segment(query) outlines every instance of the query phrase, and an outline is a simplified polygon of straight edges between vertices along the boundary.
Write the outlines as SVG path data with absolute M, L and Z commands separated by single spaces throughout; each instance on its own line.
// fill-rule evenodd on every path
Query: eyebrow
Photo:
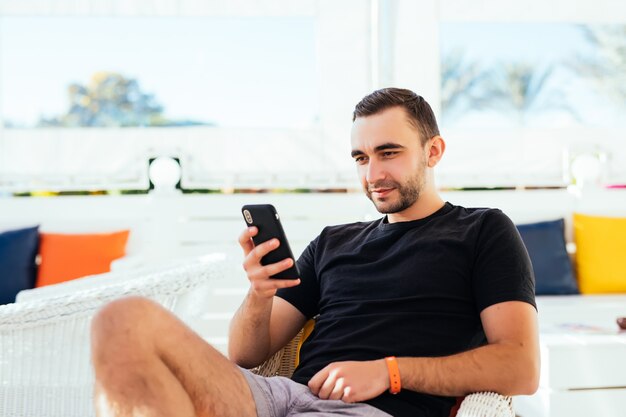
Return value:
M 378 146 L 374 149 L 375 152 L 379 152 L 391 149 L 405 149 L 405 146 L 395 143 L 391 142 L 387 142 Z M 364 152 L 358 149 L 354 149 L 351 153 L 352 158 L 353 157 L 365 154 Z

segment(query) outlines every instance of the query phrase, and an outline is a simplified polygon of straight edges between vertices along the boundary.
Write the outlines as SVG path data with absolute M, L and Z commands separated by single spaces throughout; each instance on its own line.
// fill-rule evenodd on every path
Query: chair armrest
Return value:
M 200 257 L 178 259 L 132 269 L 122 269 L 100 274 L 90 275 L 52 285 L 30 289 L 20 291 L 16 298 L 16 303 L 21 303 L 39 300 L 49 300 L 60 297 L 64 298 L 70 295 L 85 291 L 113 287 L 119 284 L 123 284 L 128 283 L 139 277 L 158 276 L 163 276 L 178 270 L 183 267 L 204 262 L 211 262 L 217 260 L 224 260 L 228 259 L 236 264 L 239 262 L 233 262 L 232 256 L 221 253 L 214 253 Z
M 295 369 L 296 358 L 298 345 L 303 336 L 303 330 L 300 331 L 285 347 L 280 350 L 258 367 L 251 369 L 252 372 L 262 376 L 281 376 L 289 378 L 291 377 Z
M 493 392 L 478 392 L 466 396 L 461 405 L 455 417 L 515 417 L 515 414 L 513 410 L 512 398 L 508 396 L 504 396 Z
M 89 330 L 92 317 L 98 309 L 108 302 L 124 296 L 137 295 L 147 297 L 182 316 L 194 313 L 190 301 L 203 299 L 198 303 L 207 308 L 205 295 L 210 293 L 215 282 L 231 278 L 235 267 L 240 270 L 240 264 L 226 258 L 206 257 L 189 264 L 161 271 L 114 277 L 112 281 L 104 279 L 105 275 L 97 277 L 97 285 L 87 285 L 79 290 L 37 299 L 0 306 L 0 416 L 93 417 L 92 397 L 94 377 L 90 364 L 90 343 Z
M 94 313 L 107 302 L 126 296 L 137 295 L 151 298 L 171 310 L 185 312 L 185 306 L 181 299 L 210 288 L 216 281 L 228 278 L 232 268 L 231 262 L 222 258 L 206 258 L 190 264 L 162 271 L 136 275 L 132 277 L 124 276 L 122 280 L 104 281 L 103 285 L 88 286 L 77 291 L 70 291 L 52 296 L 0 306 L 0 374 L 3 378 L 7 374 L 1 371 L 6 367 L 11 368 L 28 365 L 28 357 L 34 358 L 57 347 L 61 349 L 69 344 L 64 338 L 69 336 L 57 331 L 71 322 L 76 324 L 77 328 L 68 328 L 74 341 L 82 350 L 87 351 L 89 342 L 89 323 Z M 24 350 L 19 348 L 23 342 L 28 344 L 28 349 Z M 96 278 L 104 278 L 103 274 Z

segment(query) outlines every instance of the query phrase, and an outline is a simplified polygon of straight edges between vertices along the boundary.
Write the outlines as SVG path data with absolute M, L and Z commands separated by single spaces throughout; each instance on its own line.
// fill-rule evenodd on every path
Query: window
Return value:
M 465 23 L 442 23 L 441 28 L 441 95 L 442 123 L 444 127 L 505 127 L 512 128 L 529 127 L 552 128 L 585 126 L 594 127 L 626 127 L 626 119 L 622 116 L 626 107 L 626 52 L 626 25 L 587 25 L 571 23 Z
M 468 0 L 440 0 L 432 3 L 420 20 L 434 19 L 438 25 L 426 27 L 428 33 L 414 33 L 416 39 L 434 39 L 431 43 L 422 42 L 415 52 L 430 58 L 431 70 L 436 66 L 439 91 L 427 90 L 434 102 L 441 103 L 439 114 L 443 134 L 448 143 L 447 155 L 440 166 L 438 181 L 443 187 L 509 187 L 566 186 L 572 182 L 572 167 L 579 156 L 593 156 L 600 165 L 600 182 L 605 185 L 626 184 L 626 149 L 623 145 L 626 129 L 624 118 L 623 76 L 626 72 L 626 32 L 626 4 L 599 0 L 578 0 L 574 8 L 559 1 L 529 0 L 525 2 L 486 0 L 479 3 Z M 466 85 L 456 104 L 451 106 L 455 88 L 448 70 L 461 65 L 465 79 L 456 77 L 457 83 Z M 490 83 L 484 84 L 481 74 L 489 73 Z M 467 88 L 469 83 L 480 88 Z
M 370 4 L 355 0 L 332 4 L 316 0 L 261 0 L 257 2 L 198 2 L 193 0 L 90 3 L 57 0 L 53 2 L 0 5 L 0 188 L 6 191 L 112 189 L 144 189 L 148 187 L 147 162 L 156 156 L 171 156 L 181 160 L 183 188 L 330 188 L 351 186 L 357 182 L 349 154 L 350 119 L 355 100 L 371 90 L 369 22 Z
M 603 184 L 626 184 L 626 118 L 622 117 L 626 100 L 626 3 L 607 0 L 579 0 L 573 8 L 560 1 L 468 0 L 347 0 L 339 2 L 320 0 L 261 0 L 253 2 L 200 2 L 193 0 L 118 2 L 81 2 L 57 0 L 50 2 L 7 2 L 0 5 L 0 148 L 0 187 L 6 190 L 147 188 L 147 161 L 157 156 L 172 156 L 181 160 L 183 188 L 358 188 L 349 148 L 350 115 L 357 100 L 378 87 L 396 86 L 410 88 L 424 96 L 434 108 L 448 146 L 437 173 L 438 185 L 444 188 L 566 186 L 571 182 L 571 167 L 577 155 L 594 154 L 600 162 Z M 68 83 L 75 83 L 71 96 L 80 109 L 95 102 L 89 86 L 93 76 L 108 88 L 126 87 L 122 109 L 98 101 L 110 109 L 80 125 L 78 116 L 69 117 Z
M 245 17 L 231 18 L 209 17 L 3 17 L 0 21 L 2 62 L 0 99 L 5 127 L 25 128 L 46 127 L 151 127 L 194 126 L 311 128 L 319 117 L 318 112 L 315 37 L 315 24 L 313 17 Z

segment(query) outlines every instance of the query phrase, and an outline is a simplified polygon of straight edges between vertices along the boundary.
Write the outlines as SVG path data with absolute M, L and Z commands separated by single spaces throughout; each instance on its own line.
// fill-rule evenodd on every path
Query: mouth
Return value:
M 370 190 L 372 196 L 378 198 L 383 198 L 389 195 L 394 189 L 395 188 L 376 188 L 378 189 L 374 189 Z

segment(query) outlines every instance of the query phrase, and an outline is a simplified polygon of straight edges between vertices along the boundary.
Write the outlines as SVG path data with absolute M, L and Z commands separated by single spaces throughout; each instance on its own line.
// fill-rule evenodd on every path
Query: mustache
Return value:
M 384 180 L 386 181 L 381 181 L 377 182 L 372 185 L 368 185 L 367 190 L 368 192 L 372 192 L 372 190 L 382 188 L 399 188 L 399 183 L 396 182 L 391 180 Z

